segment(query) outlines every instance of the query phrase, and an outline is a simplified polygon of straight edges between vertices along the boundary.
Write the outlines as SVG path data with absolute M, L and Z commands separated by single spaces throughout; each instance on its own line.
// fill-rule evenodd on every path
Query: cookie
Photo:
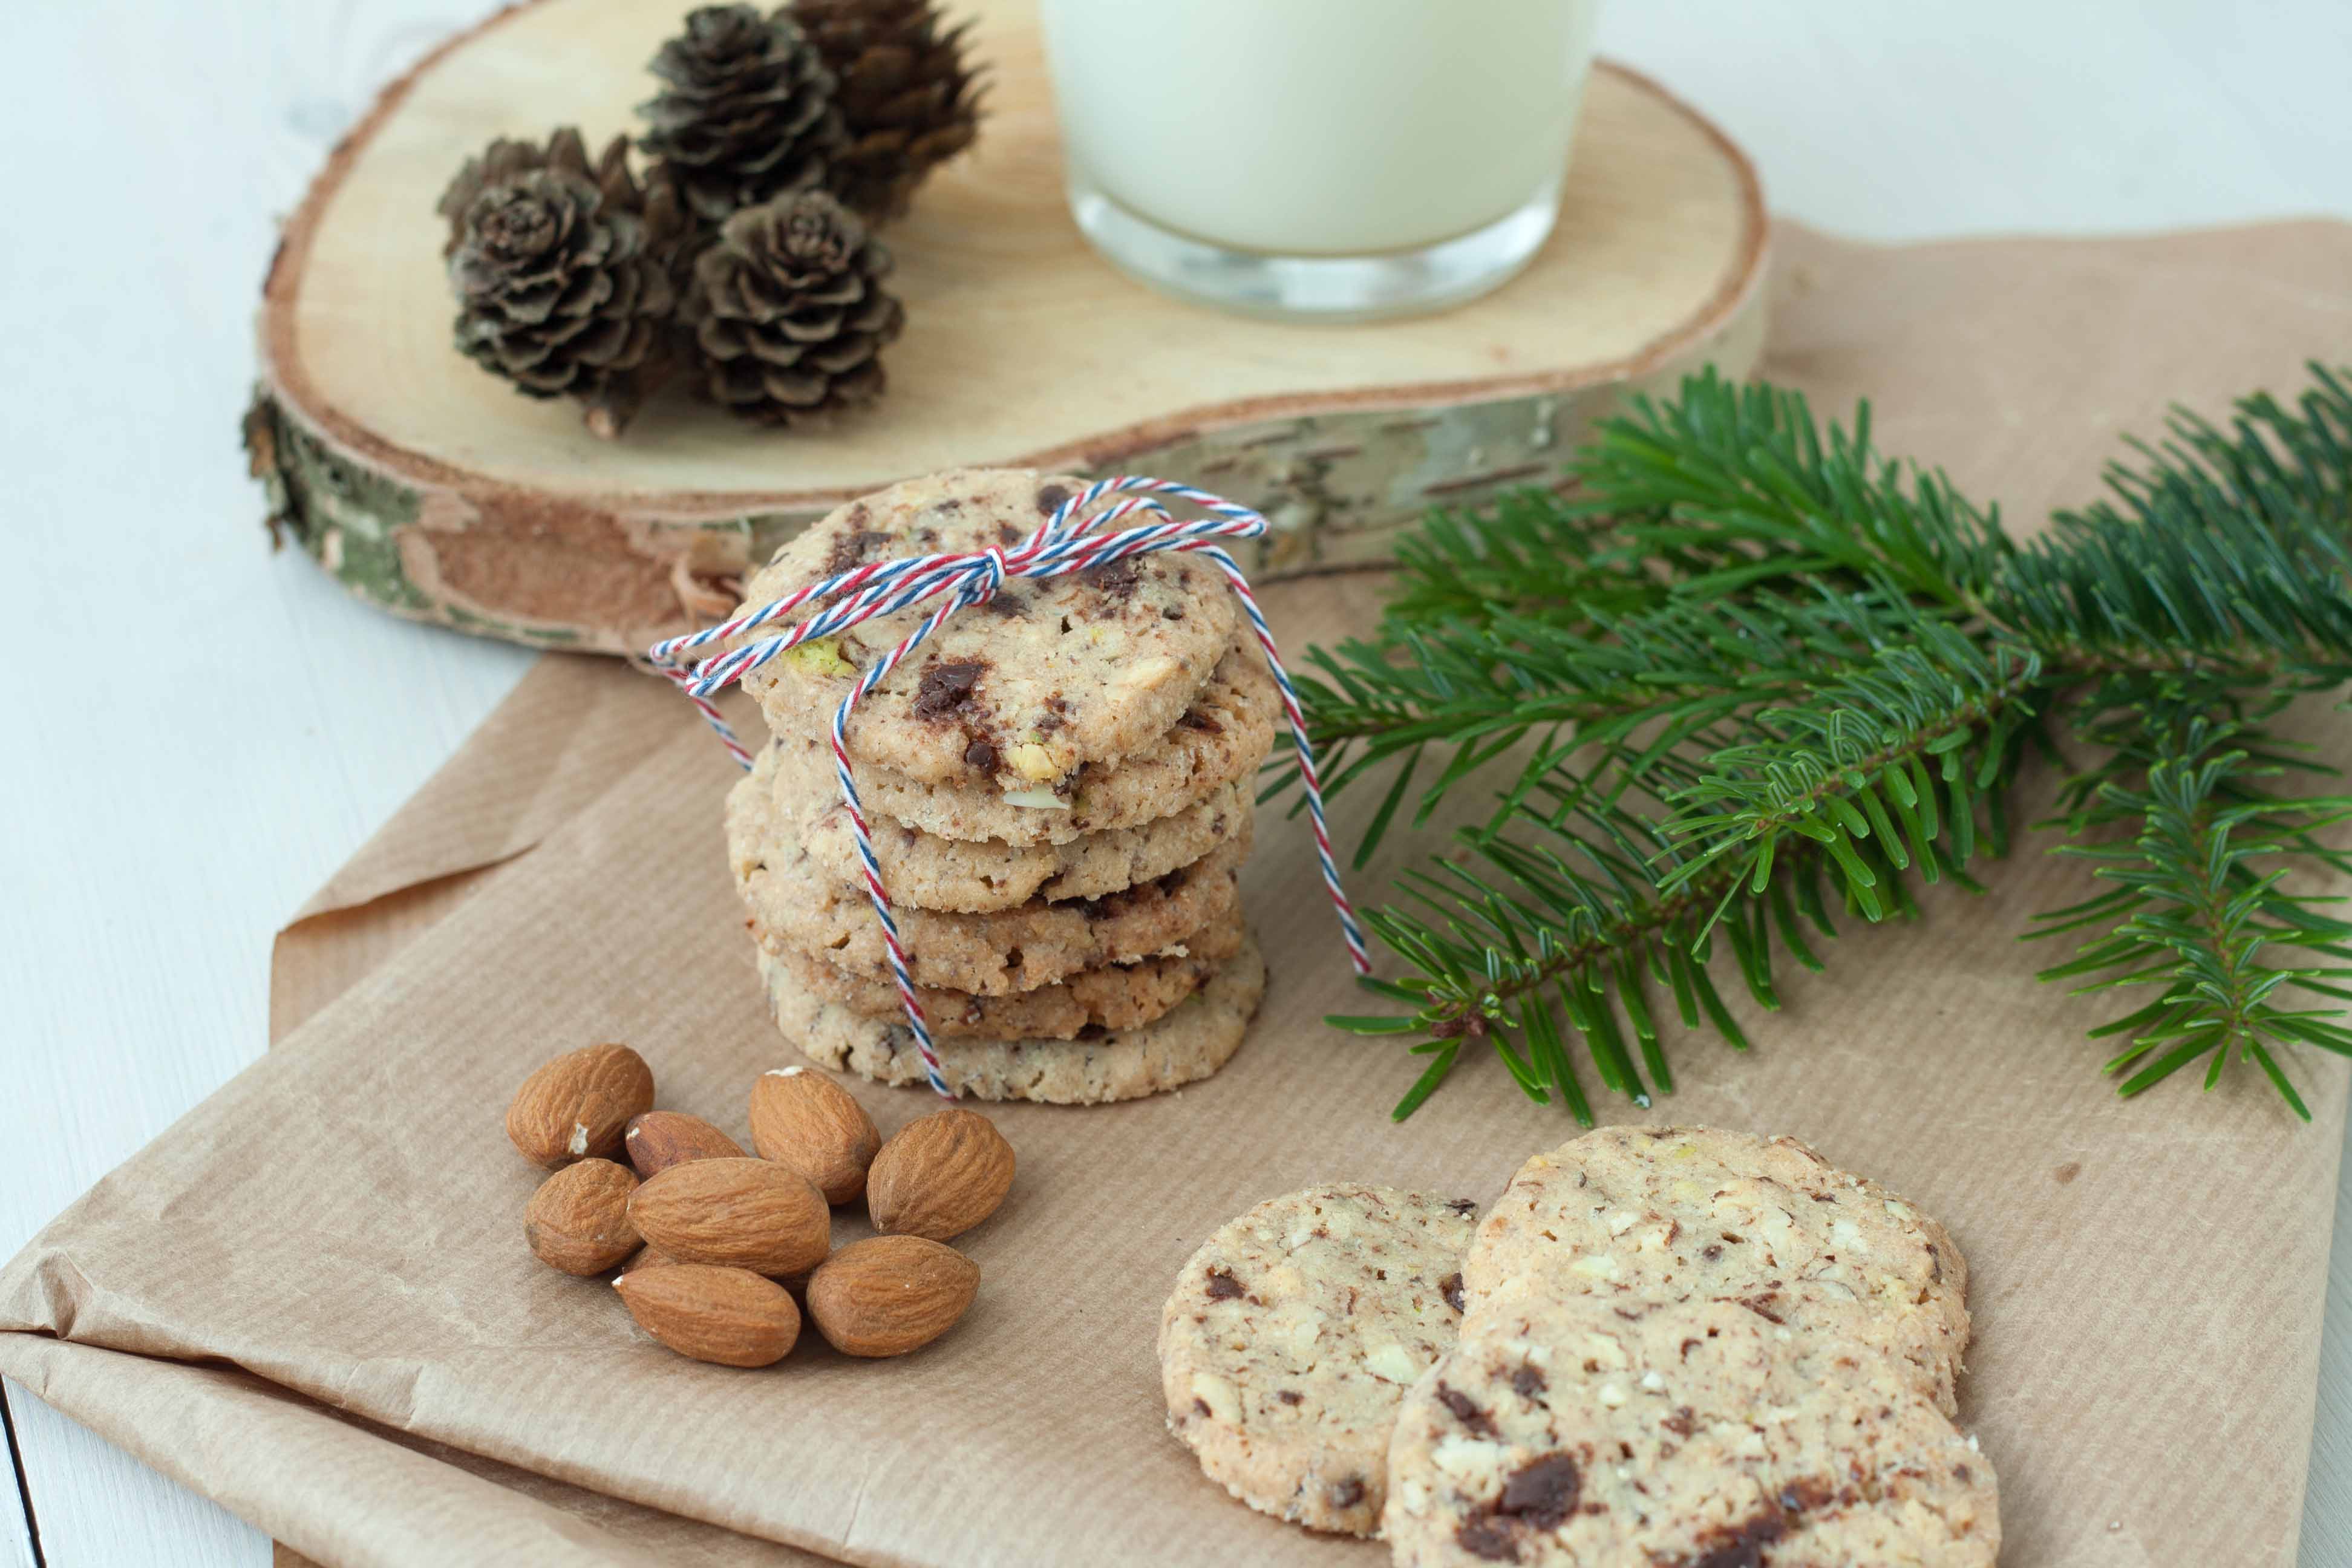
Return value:
M 1034 899 L 1052 902 L 1095 898 L 1156 879 L 1233 842 L 1245 858 L 1253 842 L 1255 805 L 1248 781 L 1235 780 L 1170 816 L 1131 827 L 1088 834 L 1059 845 L 1014 846 L 999 840 L 962 841 L 942 838 L 884 818 L 868 817 L 873 847 L 894 901 L 919 908 L 972 913 L 1012 909 Z M 848 812 L 828 777 L 814 811 L 803 814 L 802 843 L 823 873 L 845 885 L 862 888 L 863 871 Z M 805 799 L 811 780 L 787 781 L 771 762 L 776 752 L 762 752 L 761 767 L 775 776 L 781 799 L 797 787 Z
M 948 913 L 914 907 L 894 908 L 894 921 L 917 985 L 997 996 L 1052 984 L 1079 971 L 1137 960 L 1164 951 L 1195 930 L 1230 916 L 1236 907 L 1243 844 L 1228 840 L 1194 863 L 1097 899 L 1053 904 L 1038 899 L 1009 910 L 971 914 Z M 754 772 L 730 790 L 726 814 L 730 859 L 740 893 L 766 944 L 814 954 L 851 974 L 886 980 L 890 973 L 881 923 L 866 891 L 826 876 L 806 848 L 804 825 L 783 816 Z
M 1009 581 L 992 601 L 961 611 L 861 700 L 845 732 L 852 757 L 923 783 L 1010 790 L 1053 789 L 1087 763 L 1108 763 L 1148 748 L 1183 714 L 1226 649 L 1237 619 L 1232 594 L 1216 567 L 1190 554 L 1161 552 L 1050 578 Z M 764 603 L 866 562 L 1021 544 L 1082 481 L 1018 469 L 960 469 L 899 483 L 836 510 L 782 547 L 744 586 L 747 604 Z M 820 733 L 863 669 L 908 634 L 937 606 L 927 602 L 803 645 L 742 679 L 777 732 Z
M 1135 1027 L 1105 1031 L 1076 1039 L 942 1039 L 937 1043 L 950 1087 L 972 1099 L 1066 1104 L 1103 1103 L 1142 1097 L 1204 1079 L 1223 1066 L 1238 1048 L 1265 989 L 1265 967 L 1254 942 L 1247 940 L 1173 1009 Z M 927 1081 L 919 1056 L 907 1025 L 856 1015 L 796 984 L 791 968 L 765 954 L 761 961 L 779 1030 L 819 1064 L 888 1085 L 919 1085 Z
M 1187 1262 L 1163 1310 L 1158 1347 L 1171 1431 L 1194 1451 L 1203 1471 L 1252 1508 L 1312 1529 L 1364 1535 L 1376 1533 L 1385 1491 L 1390 1433 L 1406 1391 L 1453 1343 L 1460 1315 L 1460 1259 L 1475 1226 L 1475 1204 L 1380 1186 L 1334 1183 L 1268 1200 L 1219 1228 Z
M 854 763 L 855 777 L 870 820 L 887 818 L 937 837 L 961 841 L 996 840 L 1017 847 L 1068 844 L 1088 834 L 1143 826 L 1254 773 L 1273 742 L 1281 710 L 1279 692 L 1255 642 L 1238 636 L 1179 721 L 1149 748 L 1112 767 L 1087 764 L 1055 788 L 1013 792 L 927 784 L 889 769 Z M 835 782 L 834 761 L 820 731 L 812 731 L 776 738 L 780 766 Z
M 1585 1293 L 1624 1301 L 1727 1300 L 1771 1326 L 1871 1342 L 1895 1355 L 1947 1413 L 1957 1410 L 1954 1386 L 1969 1332 L 1964 1258 L 1942 1226 L 1872 1183 L 1837 1170 L 1800 1141 L 1705 1129 L 1603 1128 L 1526 1162 L 1480 1226 L 1463 1268 L 1473 1303 L 1507 1290 Z
M 1900 1563 L 1921 1568 L 1992 1568 L 2000 1545 L 1996 1476 L 1981 1454 L 1887 1358 L 1780 1327 L 1731 1301 L 1627 1302 L 1588 1297 L 1554 1299 L 1519 1310 L 1473 1299 L 1457 1343 L 1412 1390 L 1399 1413 L 1389 1453 L 1389 1495 L 1381 1524 L 1396 1563 L 1414 1568 L 1506 1563 L 1538 1568 L 1622 1563 L 1826 1568 Z
M 1124 964 L 1081 971 L 1052 984 L 994 997 L 945 989 L 918 988 L 933 1035 L 944 1038 L 1034 1039 L 1077 1037 L 1088 1030 L 1131 1029 L 1158 1017 L 1186 998 L 1244 944 L 1244 926 L 1237 910 L 1160 954 Z M 902 1003 L 892 981 L 852 975 L 815 956 L 768 940 L 754 924 L 754 937 L 761 942 L 763 968 L 771 959 L 793 984 L 856 1015 L 883 1023 L 902 1017 Z

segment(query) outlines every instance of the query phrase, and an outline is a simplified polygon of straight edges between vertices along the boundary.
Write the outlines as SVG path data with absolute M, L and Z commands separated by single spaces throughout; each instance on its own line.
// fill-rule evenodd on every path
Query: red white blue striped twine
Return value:
M 853 826 L 866 886 L 884 936 L 889 965 L 930 1084 L 942 1097 L 952 1098 L 911 976 L 856 785 L 844 732 L 855 705 L 953 613 L 992 598 L 1008 578 L 1050 578 L 1135 555 L 1168 551 L 1201 552 L 1223 572 L 1251 625 L 1282 695 L 1323 876 L 1356 973 L 1370 969 L 1354 910 L 1343 889 L 1329 840 L 1321 791 L 1298 700 L 1265 617 L 1243 574 L 1218 540 L 1263 537 L 1269 524 L 1255 510 L 1191 487 L 1147 477 L 1121 476 L 1098 480 L 1064 501 L 1030 538 L 1015 548 L 922 555 L 856 566 L 701 631 L 656 644 L 648 660 L 693 702 L 730 754 L 748 770 L 753 759 L 710 700 L 713 695 L 794 646 L 935 598 L 940 602 L 900 643 L 869 667 L 833 715 L 830 738 L 839 786 Z M 791 629 L 696 663 L 687 655 L 780 620 L 810 601 L 844 595 Z M 1172 496 L 1211 515 L 1178 523 L 1155 496 Z M 1099 531 L 1105 525 L 1140 512 L 1158 520 L 1114 532 Z M 1093 502 L 1111 494 L 1125 496 L 1094 517 L 1080 517 Z

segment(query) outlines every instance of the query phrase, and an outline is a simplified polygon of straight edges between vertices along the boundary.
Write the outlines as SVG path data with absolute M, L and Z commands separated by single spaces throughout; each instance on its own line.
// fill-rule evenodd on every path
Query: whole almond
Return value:
M 627 1124 L 623 1142 L 627 1158 L 641 1178 L 649 1178 L 670 1166 L 697 1159 L 744 1157 L 744 1150 L 722 1131 L 699 1118 L 676 1111 L 654 1110 L 636 1115 Z
M 789 1275 L 822 1262 L 829 1248 L 830 1210 L 822 1194 L 795 1170 L 763 1160 L 739 1157 L 698 1160 L 669 1167 L 645 1183 L 631 1198 L 629 1215 L 646 1242 L 685 1262 L 738 1267 L 763 1275 Z
M 639 1182 L 627 1168 L 605 1159 L 586 1159 L 557 1171 L 544 1180 L 526 1207 L 525 1235 L 529 1247 L 541 1260 L 564 1272 L 575 1275 L 595 1274 L 621 1261 L 639 1246 L 639 1237 L 629 1218 L 630 1200 Z
M 634 1320 L 665 1346 L 691 1359 L 737 1367 L 762 1367 L 783 1358 L 795 1344 L 802 1325 L 799 1309 L 783 1288 L 745 1268 L 682 1264 L 648 1270 L 632 1270 L 613 1281 Z
M 646 1269 L 677 1266 L 684 1261 L 650 1246 L 643 1246 L 623 1266 L 623 1273 L 632 1273 Z
M 755 1147 L 761 1157 L 787 1165 L 811 1180 L 833 1205 L 851 1203 L 865 1190 L 867 1170 L 882 1143 L 872 1117 L 846 1089 L 825 1075 L 794 1066 L 769 1071 L 754 1082 L 750 1100 L 750 1131 Z
M 985 1220 L 998 1207 L 1013 1179 L 1015 1161 L 1011 1146 L 988 1119 L 967 1110 L 949 1108 L 903 1126 L 878 1152 L 867 1174 L 867 1205 L 876 1228 L 887 1233 L 909 1235 L 944 1242 Z
M 524 1156 L 543 1166 L 555 1167 L 583 1157 L 609 1158 L 619 1151 L 627 1122 L 653 1107 L 654 1077 L 643 1058 L 625 1045 L 604 1044 L 584 1047 L 551 1060 L 527 1078 L 510 1102 L 506 1120 L 507 1134 Z
M 979 1267 L 950 1247 L 920 1237 L 895 1234 L 853 1243 L 835 1253 L 810 1279 L 807 1292 L 808 1315 L 826 1342 L 844 1353 L 865 1358 L 904 1354 L 936 1340 L 961 1319 L 974 1299 L 979 1280 Z

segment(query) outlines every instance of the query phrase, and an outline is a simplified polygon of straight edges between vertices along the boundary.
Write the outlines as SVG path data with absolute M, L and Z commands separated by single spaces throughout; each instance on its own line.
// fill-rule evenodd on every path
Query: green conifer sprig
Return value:
M 2108 495 L 2021 544 L 1941 474 L 1876 453 L 1864 405 L 1849 426 L 1819 426 L 1799 394 L 1703 375 L 1600 426 L 1559 493 L 1523 492 L 1485 510 L 1435 515 L 1401 547 L 1398 582 L 1377 635 L 1312 651 L 1301 695 L 1333 791 L 1387 776 L 1358 864 L 1404 818 L 1419 825 L 1467 789 L 1492 790 L 1491 805 L 1408 873 L 1366 923 L 1409 973 L 1370 986 L 1403 1011 L 1331 1020 L 1357 1033 L 1416 1037 L 1426 1065 L 1396 1110 L 1406 1116 L 1482 1041 L 1528 1092 L 1591 1120 L 1570 1037 L 1604 1088 L 1644 1103 L 1674 1082 L 1657 1024 L 1666 1013 L 1746 1047 L 1708 966 L 1720 943 L 1751 998 L 1777 1008 L 1776 962 L 1818 970 L 1841 913 L 1872 922 L 1915 913 L 1917 886 L 1948 879 L 1976 890 L 1975 865 L 2007 851 L 2015 784 L 2033 752 L 2060 768 L 2059 847 L 2114 887 L 2042 920 L 2033 935 L 2077 934 L 2077 952 L 2042 975 L 2086 990 L 2152 988 L 2156 998 L 2095 1032 L 2123 1043 L 2108 1066 L 2128 1095 L 2204 1058 L 2210 1086 L 2231 1059 L 2251 1060 L 2306 1116 L 2278 1057 L 2291 1045 L 2352 1054 L 2352 1034 L 2335 1009 L 2297 1000 L 2352 999 L 2352 929 L 2301 886 L 2314 868 L 2352 875 L 2352 858 L 2320 835 L 2352 817 L 2352 797 L 2283 792 L 2279 781 L 2329 770 L 2268 730 L 2289 700 L 2352 680 L 2352 395 L 2343 373 L 2313 366 L 2314 384 L 2289 407 L 2263 394 L 2241 401 L 2226 428 L 2184 413 L 2107 474 Z

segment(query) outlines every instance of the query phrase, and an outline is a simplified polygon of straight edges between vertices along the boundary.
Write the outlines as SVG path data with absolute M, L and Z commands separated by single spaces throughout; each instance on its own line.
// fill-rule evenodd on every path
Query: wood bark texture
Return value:
M 927 184 L 911 216 L 886 230 L 909 326 L 887 357 L 891 392 L 876 411 L 815 434 L 742 426 L 674 385 L 614 442 L 593 438 L 571 404 L 525 399 L 455 352 L 435 200 L 453 170 L 490 138 L 578 124 L 592 144 L 635 125 L 630 109 L 652 92 L 645 63 L 678 19 L 672 8 L 628 0 L 530 0 L 450 40 L 389 88 L 336 151 L 289 221 L 264 287 L 258 389 L 243 430 L 275 539 L 293 539 L 359 596 L 394 613 L 531 645 L 624 654 L 726 614 L 744 570 L 842 501 L 899 479 L 953 465 L 1018 464 L 1098 474 L 1146 471 L 1192 482 L 1263 510 L 1276 527 L 1245 566 L 1273 575 L 1379 563 L 1394 531 L 1429 508 L 1553 479 L 1563 454 L 1628 390 L 1660 390 L 1705 362 L 1738 374 L 1754 366 L 1763 341 L 1767 221 L 1753 169 L 1723 133 L 1644 78 L 1604 63 L 1591 86 L 1559 231 L 1525 274 L 1488 299 L 1427 319 L 1336 328 L 1268 324 L 1176 302 L 1129 280 L 1090 252 L 1063 207 L 1060 153 L 1031 0 L 966 0 L 993 84 L 980 144 Z

